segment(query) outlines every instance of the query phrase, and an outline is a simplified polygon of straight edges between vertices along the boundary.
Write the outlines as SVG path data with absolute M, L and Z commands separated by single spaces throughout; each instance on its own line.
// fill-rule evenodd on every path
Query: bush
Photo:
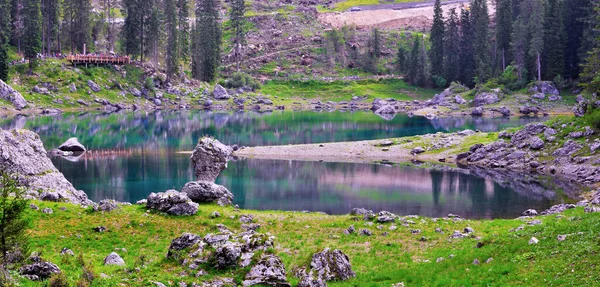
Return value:
M 244 87 L 249 87 L 254 91 L 260 88 L 260 84 L 249 75 L 244 73 L 239 72 L 235 72 L 231 78 L 221 81 L 221 85 L 229 89 L 234 89 Z
M 144 82 L 144 86 L 147 90 L 152 91 L 154 91 L 155 86 L 154 81 L 155 80 L 151 77 L 146 77 Z
M 527 85 L 527 70 L 525 69 L 523 70 L 523 74 L 520 81 L 519 79 L 518 70 L 515 66 L 508 66 L 505 70 L 500 76 L 497 83 L 504 85 L 508 89 L 513 91 L 521 89 Z
M 585 116 L 584 117 L 585 122 L 589 125 L 597 129 L 600 129 L 600 109 L 588 109 L 588 110 Z
M 566 80 L 560 75 L 556 75 L 558 76 L 554 77 L 553 81 L 552 81 L 558 90 L 563 90 L 566 86 Z
M 29 220 L 25 215 L 29 201 L 25 198 L 26 192 L 23 188 L 19 187 L 16 178 L 7 174 L 4 172 L 0 172 L 0 262 L 0 266 L 6 266 L 10 263 L 17 263 L 17 259 L 23 256 L 10 256 L 14 253 L 22 254 L 28 250 L 28 239 L 26 231 L 29 225 Z
M 69 285 L 68 280 L 66 276 L 62 271 L 61 273 L 57 273 L 53 275 L 52 276 L 49 280 L 48 285 L 51 287 L 69 287 Z
M 436 87 L 441 88 L 443 88 L 447 86 L 447 81 L 441 76 L 437 76 L 437 75 L 432 77 L 432 80 Z

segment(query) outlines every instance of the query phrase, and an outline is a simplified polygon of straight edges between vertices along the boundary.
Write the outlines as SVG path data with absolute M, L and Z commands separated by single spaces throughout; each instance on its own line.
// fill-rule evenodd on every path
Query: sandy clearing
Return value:
M 433 7 L 420 7 L 401 10 L 369 10 L 353 12 L 320 13 L 318 17 L 321 22 L 334 28 L 338 29 L 344 26 L 355 26 L 359 28 L 401 29 L 415 29 L 420 30 L 427 29 L 431 26 L 433 18 Z M 446 15 L 451 8 L 456 8 L 457 12 L 463 7 L 468 7 L 468 3 L 455 3 L 451 4 L 443 5 L 444 15 Z M 490 16 L 495 15 L 495 5 L 490 1 L 488 3 Z

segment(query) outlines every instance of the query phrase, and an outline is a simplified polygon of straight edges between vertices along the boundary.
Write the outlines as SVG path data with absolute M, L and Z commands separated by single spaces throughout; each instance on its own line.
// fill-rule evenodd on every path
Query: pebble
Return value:
M 529 243 L 530 245 L 534 245 L 539 243 L 539 240 L 537 238 L 533 237 L 529 240 Z

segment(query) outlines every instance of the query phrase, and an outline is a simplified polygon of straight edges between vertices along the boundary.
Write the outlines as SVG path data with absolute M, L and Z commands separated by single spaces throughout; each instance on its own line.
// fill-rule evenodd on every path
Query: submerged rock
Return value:
M 233 151 L 230 147 L 223 144 L 215 139 L 204 137 L 198 143 L 195 148 L 191 157 L 191 162 L 196 178 L 196 180 L 214 182 L 222 170 L 224 170 L 227 166 L 227 162 Z
M 192 200 L 199 203 L 206 203 L 215 202 L 222 206 L 231 204 L 234 196 L 228 189 L 223 186 L 215 184 L 211 182 L 205 181 L 196 181 L 194 182 L 189 182 L 182 188 L 181 192 L 185 194 Z
M 16 175 L 18 183 L 27 190 L 27 194 L 35 198 L 39 198 L 46 192 L 52 192 L 56 194 L 61 201 L 65 201 L 77 204 L 88 205 L 92 203 L 83 191 L 77 191 L 69 181 L 56 169 L 51 161 L 48 157 L 45 149 L 37 134 L 26 130 L 4 130 L 0 129 L 0 170 Z

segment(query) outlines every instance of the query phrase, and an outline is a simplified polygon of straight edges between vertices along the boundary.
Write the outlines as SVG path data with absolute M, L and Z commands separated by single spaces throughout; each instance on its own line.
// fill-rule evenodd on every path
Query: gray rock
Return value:
M 529 91 L 533 93 L 540 93 L 548 95 L 559 95 L 560 93 L 556 87 L 552 82 L 548 81 L 541 81 L 530 87 Z
M 464 230 L 465 233 L 467 234 L 474 233 L 475 231 L 474 229 L 470 227 L 466 227 Z
M 374 112 L 375 114 L 388 121 L 392 120 L 395 116 L 397 112 L 395 108 L 391 105 L 386 105 L 382 107 Z
M 531 94 L 531 98 L 541 100 L 545 99 L 545 94 L 541 93 L 536 93 L 532 95 Z
M 4 82 L 4 81 L 0 80 L 0 98 L 8 101 L 12 103 L 12 104 L 17 110 L 21 110 L 27 106 L 27 102 L 26 101 L 20 93 Z
M 133 88 L 130 88 L 129 92 L 134 96 L 140 98 L 138 97 L 142 97 L 142 92 L 136 88 L 135 87 L 131 87 Z
M 62 255 L 66 255 L 73 256 L 75 255 L 73 251 L 67 248 L 63 248 L 60 253 Z
M 242 223 L 252 223 L 254 219 L 254 216 L 252 215 L 241 215 L 239 221 Z
M 225 244 L 217 248 L 215 252 L 216 268 L 223 269 L 231 267 L 236 266 L 241 256 L 241 247 L 237 244 L 230 242 L 226 242 Z
M 411 150 L 411 154 L 415 155 L 420 154 L 425 152 L 425 149 L 424 148 L 419 146 L 420 147 L 416 147 Z
M 359 235 L 364 236 L 372 236 L 372 232 L 368 229 L 364 228 L 366 229 L 362 229 L 359 234 Z
M 53 212 L 54 211 L 50 208 L 44 208 L 42 211 L 43 213 L 48 214 L 52 214 Z
M 482 107 L 476 107 L 471 110 L 471 115 L 474 116 L 483 116 L 484 110 Z
M 189 182 L 182 188 L 181 192 L 187 195 L 191 199 L 195 202 L 202 203 L 206 203 L 215 202 L 221 205 L 230 205 L 232 202 L 234 196 L 228 189 L 223 186 L 211 182 L 205 181 L 197 181 L 193 182 Z
M 54 166 L 49 158 L 45 149 L 37 134 L 26 130 L 4 130 L 0 129 L 0 169 L 10 174 L 16 174 L 18 183 L 27 190 L 27 194 L 34 198 L 38 198 L 45 192 L 53 192 L 57 193 L 61 200 L 77 204 L 88 205 L 92 203 L 84 192 L 75 190 L 73 186 Z
M 484 92 L 476 94 L 473 104 L 476 106 L 480 106 L 494 104 L 498 102 L 499 102 L 499 98 L 497 94 L 495 93 Z
M 96 226 L 98 227 L 94 227 L 93 229 L 95 232 L 102 233 L 107 231 L 107 228 L 103 226 Z
M 220 85 L 218 84 L 217 84 L 214 89 L 213 93 L 213 97 L 218 100 L 226 100 L 231 98 L 226 89 Z
M 383 99 L 375 98 L 373 101 L 371 110 L 374 112 L 380 109 L 384 106 L 389 105 L 389 103 Z
M 311 270 L 317 274 L 317 277 L 321 278 L 325 281 L 340 280 L 347 280 L 356 276 L 355 272 L 353 270 L 348 256 L 340 250 L 336 250 L 330 251 L 329 249 L 325 249 L 324 251 L 314 254 L 310 264 Z
M 173 240 L 172 241 L 168 249 L 167 258 L 171 258 L 180 259 L 180 252 L 197 244 L 202 241 L 201 237 L 197 235 L 189 233 L 184 233 L 183 235 Z
M 50 278 L 53 274 L 57 274 L 62 273 L 60 269 L 56 264 L 49 262 L 35 262 L 32 264 L 24 266 L 19 269 L 19 273 L 24 276 L 30 279 L 35 281 L 40 280 L 44 280 Z
M 525 216 L 537 216 L 538 214 L 538 212 L 534 209 L 529 209 L 525 211 L 524 211 L 522 215 Z
M 546 210 L 541 212 L 541 215 L 550 215 L 564 212 L 565 210 L 574 208 L 577 207 L 573 204 L 557 204 L 559 205 L 555 205 Z
M 558 241 L 565 241 L 567 237 L 567 235 L 558 235 L 557 238 Z
M 455 95 L 454 98 L 455 103 L 461 105 L 463 105 L 467 103 L 467 102 L 464 98 L 459 95 Z
M 549 101 L 553 102 L 557 101 L 561 101 L 562 99 L 562 97 L 557 95 L 550 95 L 548 99 Z
M 101 91 L 101 87 L 93 81 L 92 80 L 88 80 L 87 83 L 90 89 L 94 92 L 99 92 Z
M 536 136 L 535 136 L 531 138 L 529 144 L 530 148 L 534 150 L 538 150 L 542 149 L 545 145 L 545 144 L 543 140 Z
M 327 287 L 325 280 L 320 277 L 316 276 L 315 276 L 313 271 L 308 272 L 304 269 L 302 269 L 297 276 L 301 279 L 297 287 Z
M 116 200 L 104 199 L 106 200 L 101 200 L 98 204 L 94 206 L 94 210 L 97 211 L 105 212 L 109 212 L 118 208 L 118 202 L 114 201 Z
M 217 140 L 206 137 L 200 139 L 193 152 L 191 158 L 191 162 L 197 181 L 207 181 L 214 182 L 221 171 L 227 167 L 227 162 L 233 151 L 229 146 L 224 145 Z
M 533 237 L 529 240 L 529 245 L 534 245 L 539 243 L 539 240 L 537 238 Z
M 173 215 L 193 215 L 197 213 L 199 206 L 190 199 L 185 193 L 174 190 L 169 190 L 162 193 L 152 193 L 147 197 L 146 207 L 152 209 L 167 213 Z
M 356 230 L 354 226 L 352 225 L 345 230 L 344 231 L 345 234 L 352 234 L 356 232 Z
M 163 105 L 162 104 L 162 101 L 159 99 L 157 98 L 153 100 L 154 105 L 159 106 Z
M 104 261 L 104 265 L 113 265 L 124 266 L 125 264 L 125 262 L 117 253 L 113 252 L 106 257 L 105 257 Z
M 71 93 L 75 93 L 77 92 L 77 88 L 75 84 L 73 83 L 72 82 L 69 86 L 69 90 Z
M 253 268 L 246 274 L 245 279 L 242 284 L 244 286 L 262 285 L 282 287 L 292 287 L 288 282 L 287 283 L 285 266 L 279 257 L 275 255 L 264 255 Z

